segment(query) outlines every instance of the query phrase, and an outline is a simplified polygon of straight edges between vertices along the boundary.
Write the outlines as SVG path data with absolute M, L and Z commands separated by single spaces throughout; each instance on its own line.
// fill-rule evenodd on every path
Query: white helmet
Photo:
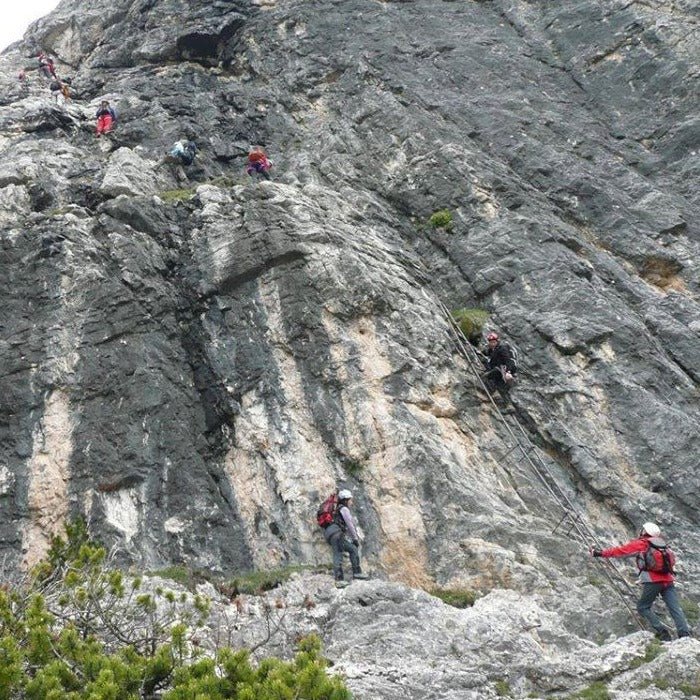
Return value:
M 661 535 L 661 531 L 658 525 L 652 522 L 645 522 L 642 527 L 642 534 L 646 534 L 651 537 L 657 537 Z
M 339 500 L 347 500 L 352 498 L 352 494 L 350 490 L 344 489 L 339 491 L 338 496 Z

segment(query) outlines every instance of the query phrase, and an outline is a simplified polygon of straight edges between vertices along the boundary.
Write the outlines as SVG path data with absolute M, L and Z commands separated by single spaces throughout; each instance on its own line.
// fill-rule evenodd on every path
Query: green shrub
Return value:
M 484 327 L 489 317 L 489 312 L 485 310 L 477 308 L 463 308 L 452 311 L 452 316 L 466 338 L 473 344 L 478 344 L 481 340 L 481 336 Z
M 209 600 L 200 596 L 178 596 L 167 590 L 144 591 L 141 579 L 127 580 L 118 569 L 109 569 L 106 549 L 88 540 L 84 523 L 69 525 L 67 539 L 54 538 L 47 559 L 36 568 L 26 585 L 0 587 L 0 700 L 138 700 L 157 697 L 167 700 L 206 698 L 210 700 L 251 700 L 259 698 L 313 698 L 317 700 L 352 700 L 341 679 L 328 675 L 317 637 L 302 638 L 291 662 L 271 658 L 252 664 L 247 650 L 219 649 L 214 658 L 203 657 L 196 632 L 209 614 Z
M 460 608 L 464 608 L 471 607 L 478 598 L 478 594 L 474 591 L 460 588 L 452 589 L 435 588 L 429 591 L 430 594 L 440 599 L 445 603 L 453 607 Z
M 454 224 L 452 213 L 447 209 L 435 211 L 429 218 L 429 224 L 433 229 L 441 228 L 449 232 L 453 230 Z
M 172 203 L 192 198 L 195 193 L 195 189 L 190 188 L 188 189 L 177 189 L 164 191 L 159 194 L 159 196 L 165 203 Z

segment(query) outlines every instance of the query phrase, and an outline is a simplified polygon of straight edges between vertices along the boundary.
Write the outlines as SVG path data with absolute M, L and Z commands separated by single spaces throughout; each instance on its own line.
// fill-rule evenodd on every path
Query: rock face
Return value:
M 484 700 L 497 697 L 538 698 L 608 697 L 612 700 L 636 700 L 681 699 L 696 691 L 700 667 L 700 641 L 689 638 L 662 645 L 645 631 L 596 644 L 569 633 L 560 617 L 542 606 L 537 596 L 503 590 L 493 591 L 467 609 L 455 609 L 424 593 L 398 584 L 378 581 L 354 582 L 351 587 L 339 592 L 331 584 L 330 578 L 305 573 L 263 596 L 239 596 L 233 604 L 213 594 L 212 615 L 198 637 L 205 648 L 225 638 L 237 645 L 256 649 L 256 654 L 290 656 L 300 635 L 317 634 L 324 641 L 324 652 L 332 662 L 332 671 L 344 677 L 356 700 L 403 698 L 410 700 Z M 588 689 L 589 695 L 575 695 Z
M 508 588 L 526 609 L 532 591 L 574 631 L 594 639 L 633 624 L 567 523 L 548 489 L 512 448 L 513 417 L 503 423 L 479 394 L 475 376 L 456 349 L 442 307 L 482 307 L 523 356 L 515 412 L 563 493 L 590 528 L 608 543 L 628 537 L 644 520 L 658 520 L 677 545 L 692 596 L 697 595 L 700 384 L 698 122 L 696 5 L 677 0 L 648 5 L 611 0 L 570 3 L 337 0 L 295 1 L 66 0 L 0 59 L 0 300 L 0 445 L 0 548 L 13 568 L 36 562 L 68 517 L 86 516 L 92 532 L 144 567 L 179 561 L 218 572 L 328 560 L 329 554 L 313 518 L 318 503 L 338 482 L 354 490 L 369 566 L 379 575 L 423 587 Z M 24 90 L 14 76 L 37 46 L 55 54 L 60 75 L 73 77 L 74 102 L 52 105 L 45 82 L 33 71 Z M 173 141 L 193 132 L 200 151 L 185 188 L 159 162 Z M 271 183 L 246 178 L 243 157 L 252 143 L 263 143 L 275 162 Z M 106 97 L 119 109 L 118 129 L 98 141 L 92 132 L 95 107 Z M 434 229 L 426 222 L 442 208 L 452 211 L 453 229 Z

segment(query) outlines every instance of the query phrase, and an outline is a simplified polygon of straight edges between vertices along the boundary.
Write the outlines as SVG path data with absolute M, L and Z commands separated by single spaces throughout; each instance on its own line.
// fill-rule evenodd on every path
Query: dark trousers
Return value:
M 637 605 L 637 610 L 649 623 L 655 631 L 660 632 L 665 629 L 663 624 L 652 608 L 655 599 L 660 595 L 667 607 L 676 627 L 679 636 L 685 636 L 689 634 L 689 626 L 684 614 L 674 584 L 652 583 L 643 583 L 642 593 Z
M 343 533 L 339 531 L 331 536 L 328 541 L 333 551 L 333 570 L 335 580 L 343 580 L 343 555 L 345 551 L 349 553 L 353 574 L 361 573 L 360 561 L 357 547 L 351 541 L 347 540 Z
M 482 376 L 489 392 L 493 394 L 497 390 L 500 394 L 506 403 L 509 399 L 509 390 L 510 388 L 506 382 L 504 381 L 501 369 L 497 367 L 485 372 Z

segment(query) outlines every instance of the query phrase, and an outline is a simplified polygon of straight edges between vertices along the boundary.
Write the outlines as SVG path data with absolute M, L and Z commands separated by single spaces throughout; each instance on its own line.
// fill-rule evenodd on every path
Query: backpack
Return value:
M 658 537 L 649 539 L 646 551 L 638 556 L 638 566 L 641 571 L 649 571 L 662 574 L 673 574 L 676 561 L 676 557 L 673 551 L 663 539 Z
M 197 149 L 195 143 L 191 141 L 186 141 L 184 144 L 183 160 L 184 160 L 186 165 L 190 165 L 194 160 L 196 155 Z
M 337 493 L 332 493 L 319 507 L 317 511 L 317 521 L 319 526 L 324 529 L 335 522 L 338 504 L 338 498 Z

